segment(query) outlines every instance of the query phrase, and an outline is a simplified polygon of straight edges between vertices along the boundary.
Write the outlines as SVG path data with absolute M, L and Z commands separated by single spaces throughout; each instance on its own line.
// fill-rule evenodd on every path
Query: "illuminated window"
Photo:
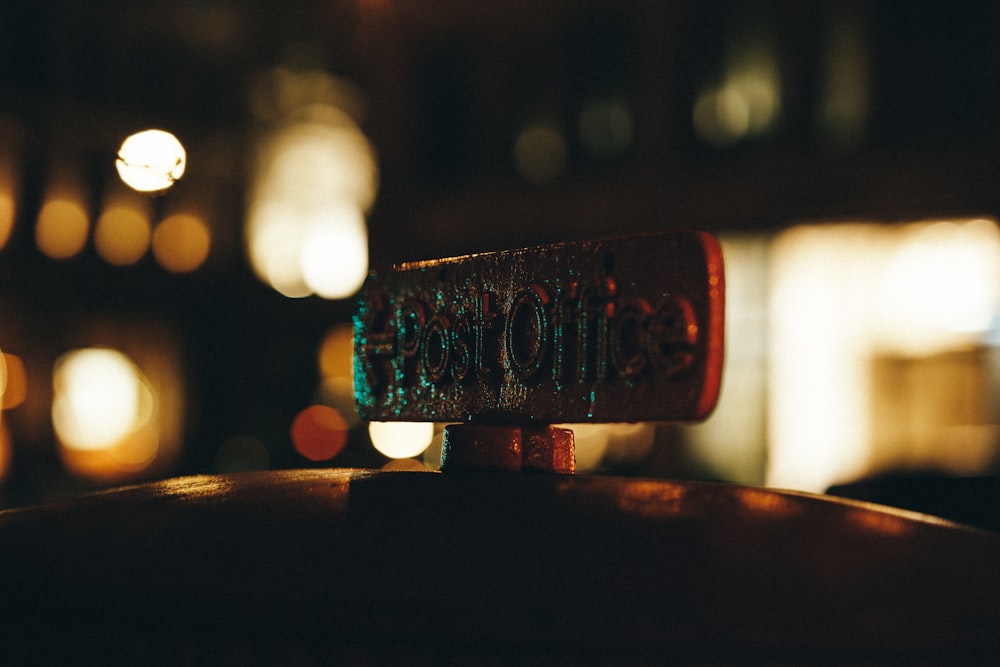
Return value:
M 996 416 L 988 386 L 988 365 L 983 362 L 986 342 L 1000 308 L 1000 234 L 994 221 L 972 220 L 890 226 L 867 224 L 794 227 L 774 240 L 769 322 L 769 443 L 767 482 L 773 485 L 821 491 L 831 485 L 883 470 L 929 468 L 956 473 L 982 471 L 995 454 Z

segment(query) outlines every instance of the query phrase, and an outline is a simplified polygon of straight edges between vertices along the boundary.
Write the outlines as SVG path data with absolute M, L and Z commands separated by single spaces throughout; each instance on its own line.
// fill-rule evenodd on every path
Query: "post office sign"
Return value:
M 618 239 L 568 243 L 405 264 L 370 275 L 362 290 L 355 319 L 355 385 L 360 415 L 367 420 L 458 421 L 505 424 L 631 421 L 694 421 L 704 419 L 714 407 L 719 392 L 723 352 L 724 269 L 719 242 L 702 232 L 674 232 Z

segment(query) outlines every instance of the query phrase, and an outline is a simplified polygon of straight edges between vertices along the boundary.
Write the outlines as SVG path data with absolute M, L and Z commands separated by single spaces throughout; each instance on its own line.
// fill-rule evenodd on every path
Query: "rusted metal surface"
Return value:
M 716 403 L 722 366 L 724 277 L 719 242 L 705 233 L 687 232 L 555 245 L 407 264 L 371 276 L 363 289 L 356 318 L 355 381 L 360 414 L 367 420 L 469 421 L 499 424 L 628 421 L 691 421 L 706 418 Z
M 575 473 L 575 444 L 572 430 L 544 425 L 511 426 L 507 425 L 453 424 L 445 427 L 442 451 L 442 470 L 497 470 L 510 472 L 525 471 L 564 474 Z

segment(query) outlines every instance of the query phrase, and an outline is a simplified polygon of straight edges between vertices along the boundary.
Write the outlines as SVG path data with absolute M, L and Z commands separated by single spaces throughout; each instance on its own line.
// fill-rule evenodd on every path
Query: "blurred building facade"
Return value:
M 962 250 L 933 283 L 940 286 L 962 266 L 979 267 L 952 288 L 962 295 L 988 284 L 978 303 L 979 328 L 915 352 L 904 343 L 866 345 L 839 357 L 825 349 L 801 352 L 857 364 L 859 385 L 773 384 L 792 348 L 779 335 L 819 336 L 782 327 L 804 312 L 772 313 L 783 288 L 810 278 L 843 316 L 868 292 L 892 293 L 893 278 L 874 274 L 920 225 L 951 224 L 953 235 L 938 241 L 994 250 L 1000 132 L 1000 10 L 994 3 L 737 1 L 470 3 L 453 0 L 304 0 L 292 3 L 201 0 L 95 3 L 55 0 L 0 9 L 0 344 L 6 360 L 0 500 L 13 506 L 113 483 L 184 473 L 319 465 L 380 466 L 387 460 L 352 414 L 342 332 L 355 306 L 349 295 L 268 284 L 270 273 L 256 264 L 252 221 L 281 218 L 260 201 L 309 202 L 310 210 L 261 244 L 269 249 L 300 233 L 303 248 L 326 248 L 305 229 L 346 229 L 344 202 L 371 264 L 665 229 L 707 229 L 723 236 L 731 269 L 730 358 L 719 423 L 691 431 L 668 426 L 604 436 L 592 468 L 626 474 L 712 477 L 814 488 L 903 464 L 971 474 L 992 472 L 995 446 L 994 262 Z M 58 371 L 73 351 L 120 351 L 136 371 L 123 391 L 135 413 L 106 446 L 73 446 L 58 426 L 73 396 Z M 116 152 L 126 135 L 150 127 L 169 129 L 187 148 L 187 172 L 169 191 L 136 197 L 122 188 L 115 170 Z M 839 406 L 828 394 L 864 396 L 859 405 L 825 418 L 852 421 L 864 434 L 846 432 L 803 457 L 823 468 L 784 476 L 783 415 L 808 408 L 773 403 L 782 390 Z M 123 256 L 107 248 L 130 236 L 109 213 L 126 198 L 139 218 L 137 246 Z M 861 324 L 842 333 L 875 342 L 878 327 L 922 327 L 855 315 Z M 78 239 L 59 251 L 42 243 L 48 206 L 59 240 Z M 855 269 L 860 290 L 835 292 L 848 266 Z M 176 247 L 165 242 L 178 215 L 188 219 Z M 271 181 L 284 159 L 293 165 L 291 183 Z M 873 234 L 899 230 L 873 257 Z M 84 387 L 82 395 L 117 396 L 110 387 Z M 303 265 L 293 277 L 308 283 L 316 271 Z M 833 261 L 826 283 L 812 269 Z M 791 431 L 790 440 L 815 439 L 808 431 Z M 851 464 L 838 457 L 851 449 L 861 453 Z M 941 408 L 961 388 L 969 394 Z M 834 228 L 856 236 L 823 236 Z M 783 273 L 798 262 L 805 273 Z

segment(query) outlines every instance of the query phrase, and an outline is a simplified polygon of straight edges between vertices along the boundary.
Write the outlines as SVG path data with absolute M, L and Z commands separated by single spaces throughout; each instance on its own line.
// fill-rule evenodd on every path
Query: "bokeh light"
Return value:
M 354 333 L 352 325 L 348 323 L 341 323 L 331 328 L 325 335 L 320 345 L 318 355 L 318 362 L 321 374 L 324 378 L 336 378 L 353 379 L 353 355 Z
M 962 221 L 932 221 L 901 225 L 863 224 L 801 225 L 782 232 L 772 245 L 768 325 L 768 485 L 816 491 L 893 466 L 946 470 L 960 475 L 983 468 L 995 455 L 995 428 L 987 393 L 970 360 L 980 354 L 1000 313 L 1000 230 L 993 220 L 978 219 Z
M 552 181 L 560 175 L 565 167 L 567 150 L 565 140 L 561 131 L 550 123 L 533 123 L 524 128 L 517 136 L 513 148 L 513 156 L 515 168 L 520 176 L 531 183 L 540 184 Z
M 378 181 L 378 170 L 373 149 L 349 111 L 357 106 L 353 97 L 338 107 L 338 79 L 316 72 L 299 76 L 285 72 L 272 78 L 271 99 L 259 90 L 256 105 L 292 108 L 283 121 L 258 143 L 256 168 L 248 194 L 246 226 L 247 251 L 256 275 L 282 294 L 294 298 L 315 294 L 331 300 L 348 297 L 358 290 L 368 271 L 368 243 L 365 215 L 374 202 Z
M 293 420 L 290 431 L 291 439 L 295 450 L 304 457 L 312 461 L 324 461 L 336 457 L 346 445 L 348 426 L 346 421 L 336 408 L 324 405 L 312 405 L 301 411 Z
M 177 428 L 180 418 L 180 409 L 171 380 L 170 368 L 158 368 L 163 362 L 154 355 L 148 359 L 158 378 L 156 389 L 147 376 L 129 356 L 115 349 L 94 347 L 71 350 L 57 359 L 53 368 L 53 395 L 51 415 L 62 461 L 68 472 L 78 477 L 101 482 L 121 482 L 143 474 L 156 464 L 164 464 L 176 453 Z
M 79 254 L 85 247 L 89 233 L 90 221 L 82 195 L 66 190 L 46 198 L 39 211 L 36 222 L 35 233 L 36 245 L 41 252 L 52 259 L 67 259 Z
M 22 357 L 4 352 L 0 357 L 0 361 L 4 374 L 4 382 L 2 390 L 2 402 L 0 406 L 4 410 L 16 408 L 23 403 L 27 395 L 28 386 L 27 372 Z
M 157 192 L 167 189 L 183 176 L 186 166 L 186 152 L 180 141 L 171 133 L 157 129 L 149 129 L 131 135 L 125 139 L 120 148 L 116 162 L 116 167 L 121 180 L 130 187 L 141 192 Z
M 94 245 L 99 255 L 111 265 L 124 266 L 136 263 L 146 254 L 150 243 L 150 212 L 147 203 L 129 198 L 113 196 L 109 198 L 95 225 L 94 236 Z
M 19 194 L 19 186 L 17 172 L 10 160 L 0 159 L 0 249 L 4 248 L 8 242 L 14 226 L 17 214 L 17 202 Z
M 434 437 L 434 424 L 429 422 L 372 422 L 369 426 L 369 435 L 375 449 L 388 458 L 405 459 L 420 456 L 430 445 Z
M 306 227 L 300 258 L 301 271 L 305 284 L 318 296 L 328 299 L 342 299 L 350 296 L 359 290 L 368 272 L 368 242 L 366 224 L 360 211 L 355 207 L 330 207 Z
M 972 340 L 989 330 L 1000 302 L 1000 230 L 994 222 L 982 218 L 958 223 L 949 221 L 905 226 L 898 231 L 902 239 L 895 250 L 886 254 L 878 306 L 881 336 L 886 344 L 911 353 L 920 353 L 946 347 L 965 334 Z
M 174 273 L 187 273 L 198 269 L 207 259 L 211 246 L 211 233 L 207 224 L 202 218 L 192 213 L 177 213 L 168 216 L 159 222 L 153 234 L 152 247 L 155 259 L 165 269 Z
M 56 361 L 53 374 L 53 389 L 52 420 L 57 435 L 64 446 L 71 449 L 86 450 L 108 449 L 129 434 L 147 423 L 151 415 L 153 398 L 145 378 L 136 365 L 124 354 L 116 350 L 105 348 L 88 348 L 68 352 Z

